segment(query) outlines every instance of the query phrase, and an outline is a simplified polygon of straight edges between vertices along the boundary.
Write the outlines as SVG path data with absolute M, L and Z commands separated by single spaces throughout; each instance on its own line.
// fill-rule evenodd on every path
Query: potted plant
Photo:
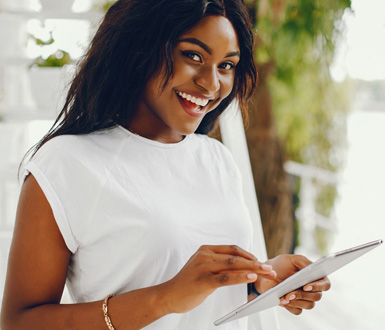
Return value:
M 48 56 L 40 56 L 34 59 L 30 67 L 29 73 L 30 77 L 32 95 L 36 105 L 37 111 L 42 112 L 53 117 L 54 117 L 63 105 L 66 87 L 65 83 L 71 71 L 70 68 L 71 58 L 69 53 L 61 49 L 57 49 Z M 50 31 L 50 38 L 45 41 L 34 36 L 30 36 L 35 40 L 36 44 L 42 47 L 50 45 L 55 42 Z

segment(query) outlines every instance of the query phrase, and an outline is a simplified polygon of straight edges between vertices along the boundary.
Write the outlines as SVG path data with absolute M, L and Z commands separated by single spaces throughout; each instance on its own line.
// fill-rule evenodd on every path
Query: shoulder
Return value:
M 195 143 L 199 143 L 205 145 L 206 145 L 210 148 L 217 149 L 215 148 L 224 149 L 222 148 L 226 149 L 226 147 L 218 140 L 207 135 L 201 134 L 193 134 L 191 138 Z
M 227 173 L 239 178 L 240 174 L 232 154 L 228 148 L 220 141 L 214 138 L 212 138 L 206 135 L 194 134 L 193 140 L 197 143 L 199 150 L 198 152 L 208 159 L 213 163 L 224 168 L 227 172 Z
M 67 175 L 72 177 L 75 173 L 92 177 L 99 173 L 106 173 L 120 154 L 122 146 L 125 142 L 124 137 L 120 136 L 121 131 L 114 128 L 83 135 L 64 135 L 53 138 L 45 143 L 25 165 L 25 169 L 29 171 L 33 169 L 38 170 L 48 176 L 54 176 L 58 174 Z
M 82 135 L 62 135 L 53 138 L 44 144 L 38 151 L 35 156 L 37 158 L 53 158 L 78 159 L 96 156 L 100 156 L 106 154 L 114 154 L 124 140 L 119 129 L 113 128 Z
M 200 144 L 201 149 L 203 147 L 207 149 L 210 153 L 214 153 L 216 156 L 232 160 L 232 156 L 231 153 L 225 145 L 220 141 L 214 138 L 210 137 L 206 135 L 198 134 L 194 134 L 194 138 L 193 139 L 199 144 Z

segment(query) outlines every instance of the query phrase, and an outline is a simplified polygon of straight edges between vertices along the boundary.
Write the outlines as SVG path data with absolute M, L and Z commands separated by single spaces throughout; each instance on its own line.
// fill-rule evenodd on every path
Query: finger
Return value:
M 286 306 L 281 304 L 280 306 L 285 308 L 287 310 L 293 314 L 298 315 L 300 315 L 301 314 L 303 310 L 302 309 L 289 306 Z
M 209 251 L 213 252 L 217 254 L 225 254 L 238 256 L 243 257 L 247 259 L 255 261 L 258 260 L 254 255 L 236 245 L 203 245 L 205 246 L 201 246 L 199 250 Z
M 253 283 L 257 279 L 258 275 L 254 273 L 246 272 L 221 272 L 223 273 L 216 274 L 212 274 L 210 278 L 210 282 L 215 288 L 219 287 L 239 284 L 246 283 Z
M 306 284 L 303 288 L 304 291 L 310 292 L 314 292 L 327 291 L 331 288 L 331 284 L 330 280 L 326 277 L 322 279 L 311 283 Z
M 322 292 L 307 292 L 300 290 L 299 290 L 288 294 L 283 297 L 282 300 L 290 301 L 299 300 L 313 301 L 313 302 L 321 300 L 322 296 Z
M 266 277 L 270 279 L 276 277 L 276 272 L 272 270 L 272 266 L 264 264 L 258 261 L 252 261 L 239 256 L 230 255 L 222 254 L 212 254 L 209 258 L 205 263 L 205 267 L 207 267 L 211 272 L 216 273 L 224 272 L 233 270 L 249 270 L 259 275 Z
M 211 261 L 215 262 L 215 265 L 211 265 L 210 270 L 214 272 L 219 272 L 229 270 L 249 269 L 254 271 L 266 278 L 273 279 L 276 277 L 276 272 L 272 270 L 272 266 L 260 262 L 250 253 L 235 245 L 205 245 L 200 247 L 196 255 L 206 263 L 210 261 L 206 258 L 211 254 Z
M 309 310 L 314 308 L 315 307 L 315 303 L 314 301 L 302 300 L 295 300 L 297 299 L 289 301 L 285 300 L 283 300 L 281 301 L 281 305 L 285 307 L 295 308 L 300 309 L 305 309 Z
M 294 266 L 298 269 L 302 269 L 312 263 L 309 259 L 304 256 L 300 255 L 292 255 L 291 257 L 291 261 Z

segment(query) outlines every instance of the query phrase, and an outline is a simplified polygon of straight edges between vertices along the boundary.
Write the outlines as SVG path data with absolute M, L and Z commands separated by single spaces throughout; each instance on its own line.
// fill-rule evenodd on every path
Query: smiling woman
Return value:
M 243 109 L 256 84 L 256 71 L 253 59 L 253 36 L 249 19 L 242 0 L 118 0 L 107 13 L 79 68 L 70 88 L 65 104 L 54 126 L 32 151 L 32 155 L 23 168 L 23 186 L 20 196 L 1 315 L 1 329 L 109 329 L 204 330 L 215 329 L 213 321 L 251 298 L 256 289 L 263 292 L 310 263 L 305 257 L 284 255 L 262 263 L 249 252 L 252 242 L 252 229 L 250 216 L 243 199 L 240 174 L 228 150 L 219 142 L 206 135 L 213 127 L 218 117 L 233 100 L 237 100 Z M 325 278 L 282 297 L 282 305 L 293 314 L 300 314 L 303 309 L 311 309 L 331 283 Z M 247 318 L 225 324 L 222 329 L 247 330 Z M 59 304 L 66 283 L 75 304 Z
M 216 103 L 215 110 L 204 116 L 196 132 L 206 134 L 212 129 L 217 118 L 227 107 L 233 99 L 237 98 L 246 117 L 247 100 L 254 90 L 257 75 L 253 55 L 253 33 L 246 9 L 240 0 L 223 2 L 218 1 L 176 1 L 168 2 L 158 1 L 149 8 L 147 2 L 133 1 L 119 1 L 109 10 L 82 63 L 68 94 L 67 102 L 62 112 L 57 126 L 42 143 L 55 136 L 63 134 L 83 134 L 120 124 L 125 126 L 137 111 L 137 103 L 150 79 L 159 79 L 159 88 L 165 88 L 174 73 L 174 57 L 179 56 L 175 51 L 176 46 L 182 50 L 182 45 L 188 42 L 180 42 L 182 35 L 188 33 L 203 17 L 212 16 L 227 17 L 211 34 L 211 40 L 219 31 L 225 39 L 229 33 L 236 34 L 238 45 L 228 52 L 238 51 L 242 56 L 233 74 L 234 85 L 229 96 Z M 201 26 L 199 34 L 206 34 L 210 31 Z M 205 50 L 190 41 L 188 44 L 196 46 L 193 50 Z M 195 58 L 190 52 L 189 56 L 192 62 Z M 223 32 L 218 29 L 225 28 Z
M 162 81 L 163 71 L 158 75 L 153 75 L 147 83 L 143 96 L 136 105 L 135 114 L 123 125 L 143 136 L 155 140 L 165 142 L 177 142 L 182 140 L 186 134 L 190 134 L 195 132 L 206 114 L 214 110 L 231 92 L 233 88 L 235 75 L 235 69 L 240 59 L 240 54 L 237 35 L 230 21 L 222 16 L 206 16 L 197 25 L 185 33 L 178 39 L 172 54 L 173 62 L 173 74 L 164 87 Z

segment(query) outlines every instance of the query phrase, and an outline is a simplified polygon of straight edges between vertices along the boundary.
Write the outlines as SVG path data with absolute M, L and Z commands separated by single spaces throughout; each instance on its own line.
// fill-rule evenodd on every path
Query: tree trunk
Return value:
M 272 104 L 270 92 L 266 83 L 266 78 L 274 65 L 272 62 L 259 67 L 259 84 L 255 93 L 249 104 L 249 123 L 246 133 L 251 162 L 260 211 L 266 245 L 269 258 L 273 257 L 279 254 L 292 252 L 294 239 L 294 223 L 291 186 L 289 177 L 282 167 L 285 159 L 284 149 L 278 137 L 274 123 L 272 108 Z

